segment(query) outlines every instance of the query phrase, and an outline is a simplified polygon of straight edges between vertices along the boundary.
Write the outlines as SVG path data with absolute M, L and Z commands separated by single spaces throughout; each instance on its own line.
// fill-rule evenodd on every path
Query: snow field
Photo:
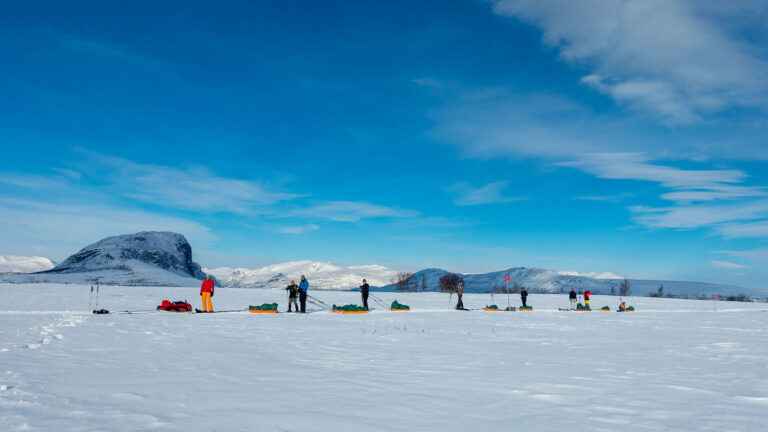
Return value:
M 339 315 L 310 305 L 311 315 L 237 313 L 203 315 L 163 313 L 100 316 L 87 313 L 89 287 L 68 285 L 0 285 L 4 302 L 0 308 L 0 430 L 119 430 L 412 431 L 428 427 L 437 430 L 764 430 L 768 405 L 768 304 L 719 302 L 716 314 L 713 302 L 646 298 L 627 299 L 639 312 L 557 312 L 568 305 L 567 295 L 529 295 L 535 312 L 452 311 L 446 294 L 373 293 L 388 303 L 395 299 L 412 307 L 412 312 L 390 312 L 379 308 L 367 315 Z M 112 310 L 152 310 L 163 299 L 184 300 L 199 308 L 198 288 L 101 287 L 99 306 Z M 288 306 L 284 291 L 217 289 L 213 302 L 216 310 L 244 309 L 250 304 L 278 302 L 281 312 Z M 358 293 L 310 291 L 312 295 L 330 304 L 360 303 Z M 492 304 L 490 295 L 467 294 L 464 302 L 470 309 Z M 592 307 L 617 306 L 618 297 L 593 296 Z M 507 295 L 496 295 L 492 302 L 505 308 Z M 519 307 L 519 297 L 512 295 L 511 303 Z

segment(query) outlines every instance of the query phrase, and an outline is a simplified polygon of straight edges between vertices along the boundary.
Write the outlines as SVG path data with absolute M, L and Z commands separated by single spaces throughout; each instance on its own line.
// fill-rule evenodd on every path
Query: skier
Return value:
M 286 287 L 289 297 L 289 302 L 288 313 L 292 312 L 292 305 L 295 306 L 295 312 L 298 313 L 299 311 L 299 307 L 297 302 L 297 298 L 299 289 L 298 285 L 296 285 L 294 280 L 291 280 L 291 284 Z
M 522 287 L 520 294 L 523 308 L 524 307 L 527 307 L 527 303 L 526 305 L 528 294 L 525 288 L 526 287 Z
M 463 303 L 462 297 L 464 293 L 464 283 L 463 279 L 460 279 L 457 286 L 457 291 L 458 301 L 456 307 L 457 310 L 463 310 L 465 309 Z
M 572 288 L 569 294 L 570 306 L 570 310 L 576 310 L 577 300 L 577 294 L 574 289 L 575 288 Z
M 206 275 L 205 279 L 202 283 L 200 291 L 200 295 L 202 299 L 202 307 L 203 312 L 213 312 L 212 302 L 211 298 L 213 297 L 214 293 L 214 282 L 210 275 Z
M 300 309 L 300 313 L 306 313 L 306 308 L 307 292 L 309 284 L 304 275 L 302 275 L 301 280 L 299 286 L 299 299 L 301 307 Z
M 370 287 L 366 280 L 367 279 L 362 279 L 363 285 L 360 286 L 360 290 L 362 298 L 363 307 L 367 310 L 369 309 L 368 306 L 369 289 Z
M 588 309 L 590 309 L 590 303 L 591 291 L 587 290 L 584 293 L 584 297 L 585 307 Z

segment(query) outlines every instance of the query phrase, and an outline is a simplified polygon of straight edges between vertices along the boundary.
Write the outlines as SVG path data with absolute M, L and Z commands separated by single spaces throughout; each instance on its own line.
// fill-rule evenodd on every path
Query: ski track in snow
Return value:
M 247 312 L 205 315 L 164 313 L 92 315 L 88 313 L 89 287 L 54 285 L 0 285 L 4 302 L 0 316 L 0 430 L 56 430 L 79 431 L 114 430 L 414 431 L 429 427 L 439 431 L 498 430 L 764 430 L 768 403 L 768 316 L 766 304 L 719 303 L 717 314 L 711 301 L 627 298 L 639 310 L 634 313 L 556 311 L 567 304 L 566 295 L 530 295 L 535 312 L 452 311 L 444 294 L 375 293 L 387 302 L 396 299 L 413 307 L 412 312 L 390 312 L 380 308 L 367 315 L 338 315 L 311 306 L 312 314 L 255 315 Z M 163 299 L 188 300 L 198 308 L 198 288 L 102 287 L 99 306 L 112 310 L 152 310 Z M 281 312 L 287 307 L 284 291 L 217 289 L 213 302 L 219 310 L 240 309 L 252 304 L 279 302 Z M 348 292 L 312 292 L 329 304 L 359 303 L 359 295 Z M 494 302 L 488 295 L 470 294 L 464 296 L 466 306 L 477 309 Z M 594 296 L 592 306 L 617 305 L 617 297 Z M 507 296 L 495 296 L 496 305 L 506 306 Z

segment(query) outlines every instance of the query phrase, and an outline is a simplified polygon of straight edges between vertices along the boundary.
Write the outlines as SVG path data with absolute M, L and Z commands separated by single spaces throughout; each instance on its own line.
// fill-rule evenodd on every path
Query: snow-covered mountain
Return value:
M 27 283 L 96 283 L 114 285 L 175 286 L 196 286 L 205 275 L 199 264 L 192 261 L 192 248 L 183 235 L 169 232 L 141 232 L 134 234 L 109 237 L 86 247 L 54 267 L 49 259 L 38 257 L 0 257 L 0 282 Z M 301 274 L 306 275 L 312 289 L 331 290 L 345 290 L 357 288 L 365 277 L 370 285 L 385 290 L 395 290 L 391 282 L 398 272 L 379 265 L 342 266 L 333 263 L 304 260 L 270 265 L 254 270 L 224 267 L 204 270 L 216 278 L 217 285 L 229 287 L 282 289 L 292 280 L 299 281 Z M 503 290 L 516 283 L 534 292 L 558 293 L 568 291 L 572 288 L 582 291 L 588 289 L 596 293 L 609 294 L 612 290 L 618 294 L 622 279 L 611 273 L 581 274 L 574 272 L 518 267 L 482 274 L 457 274 L 464 279 L 467 292 L 484 293 Z M 699 282 L 644 280 L 630 280 L 631 292 L 636 295 L 655 293 L 662 284 L 665 293 L 678 296 L 745 295 L 760 298 L 768 297 L 764 290 Z M 412 275 L 410 290 L 421 291 L 424 283 L 426 291 L 439 291 L 439 279 L 449 271 L 434 268 L 420 271 Z M 506 275 L 512 279 L 505 284 Z M 15 273 L 23 270 L 30 273 Z
M 198 264 L 192 261 L 192 249 L 185 237 L 179 234 L 168 232 L 141 232 L 139 233 L 109 237 L 87 246 L 58 265 L 53 268 L 30 274 L 19 274 L 3 276 L 0 281 L 17 282 L 29 282 L 95 283 L 106 284 L 157 286 L 178 286 L 199 284 L 199 280 L 204 278 L 204 274 Z
M 56 264 L 48 258 L 36 256 L 0 256 L 0 273 L 26 273 L 42 271 L 52 269 Z
M 258 288 L 281 289 L 294 280 L 298 283 L 301 275 L 305 275 L 313 289 L 330 290 L 342 290 L 355 288 L 359 286 L 364 278 L 373 286 L 383 286 L 389 284 L 396 272 L 383 266 L 375 265 L 345 266 L 338 265 L 328 262 L 317 262 L 305 260 L 270 265 L 254 270 L 240 268 L 234 269 L 225 267 L 205 270 L 214 276 L 223 286 L 247 288 Z
M 507 287 L 511 290 L 515 283 L 526 287 L 529 292 L 554 293 L 568 292 L 572 288 L 581 291 L 588 289 L 597 294 L 610 294 L 612 288 L 617 294 L 622 280 L 615 275 L 609 273 L 595 274 L 591 277 L 571 272 L 533 268 L 518 267 L 500 271 L 482 274 L 456 274 L 465 280 L 465 292 L 481 293 L 500 292 Z M 642 296 L 657 292 L 660 286 L 664 287 L 664 294 L 672 294 L 677 296 L 724 295 L 737 295 L 742 294 L 762 298 L 767 297 L 768 293 L 763 290 L 741 287 L 700 282 L 645 280 L 629 279 L 631 294 Z M 421 291 L 423 282 L 427 291 L 440 291 L 439 279 L 450 272 L 440 269 L 425 269 L 414 274 L 411 278 L 410 290 Z M 394 285 L 386 285 L 381 290 L 395 290 Z M 505 284 L 504 277 L 510 276 L 510 281 Z

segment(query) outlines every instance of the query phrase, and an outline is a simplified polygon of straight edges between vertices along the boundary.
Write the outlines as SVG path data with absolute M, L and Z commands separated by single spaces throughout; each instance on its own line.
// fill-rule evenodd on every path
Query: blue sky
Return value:
M 349 264 L 377 263 L 399 269 L 438 267 L 470 273 L 522 265 L 587 272 L 610 272 L 631 277 L 701 280 L 766 288 L 768 253 L 768 54 L 767 7 L 747 0 L 723 3 L 705 0 L 547 2 L 502 0 L 498 1 L 372 2 L 145 2 L 15 2 L 0 17 L 0 142 L 4 163 L 0 175 L 0 255 L 42 255 L 58 260 L 105 236 L 147 230 L 172 230 L 186 234 L 203 266 L 256 266 L 306 258 Z

